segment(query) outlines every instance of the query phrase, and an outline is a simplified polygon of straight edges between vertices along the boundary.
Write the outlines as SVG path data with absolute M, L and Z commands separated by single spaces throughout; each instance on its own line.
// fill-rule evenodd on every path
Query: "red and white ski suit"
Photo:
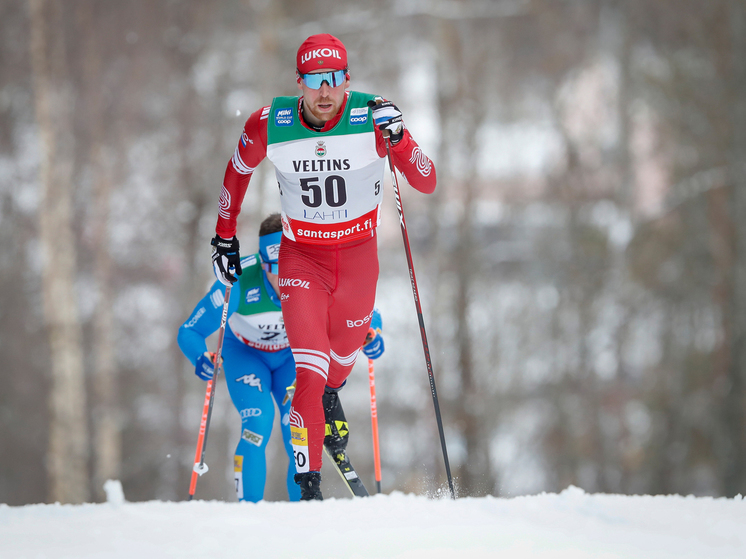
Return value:
M 283 237 L 279 259 L 279 280 L 283 313 L 288 340 L 296 362 L 297 382 L 290 417 L 291 426 L 302 428 L 307 435 L 308 451 L 307 463 L 296 463 L 297 472 L 320 471 L 325 426 L 322 398 L 325 385 L 335 389 L 343 384 L 350 372 L 367 333 L 374 304 L 379 269 L 374 226 L 366 238 L 334 244 L 318 244 L 309 239 Z M 230 239 L 236 234 L 236 222 L 253 171 L 267 155 L 267 129 L 270 110 L 268 106 L 250 114 L 234 154 L 226 169 L 220 203 L 216 232 L 221 238 Z M 405 129 L 402 140 L 390 148 L 393 163 L 413 187 L 424 193 L 432 193 L 436 185 L 435 167 Z M 376 148 L 379 158 L 387 157 L 384 139 L 377 127 L 375 131 Z M 349 91 L 337 117 L 326 123 L 321 132 L 329 131 L 338 123 L 345 110 Z M 314 130 L 302 120 L 302 111 L 298 112 L 304 127 Z

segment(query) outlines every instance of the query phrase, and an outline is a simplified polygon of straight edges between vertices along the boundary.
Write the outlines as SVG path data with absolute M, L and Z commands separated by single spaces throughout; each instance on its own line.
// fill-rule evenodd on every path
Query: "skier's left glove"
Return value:
M 236 275 L 242 275 L 242 268 L 240 263 L 239 242 L 236 236 L 229 240 L 224 239 L 217 235 L 211 241 L 211 245 L 213 246 L 212 257 L 214 272 L 218 280 L 225 285 L 229 286 L 236 282 L 238 278 L 231 274 L 231 267 Z
M 392 145 L 396 145 L 403 137 L 405 127 L 403 121 L 401 112 L 396 105 L 389 101 L 376 104 L 376 101 L 370 100 L 367 105 L 371 108 L 373 118 L 378 128 L 382 131 L 388 131 L 390 134 L 390 138 Z
M 382 355 L 385 349 L 383 337 L 381 331 L 370 328 L 366 337 L 366 340 L 362 348 L 364 354 L 370 359 L 377 359 Z

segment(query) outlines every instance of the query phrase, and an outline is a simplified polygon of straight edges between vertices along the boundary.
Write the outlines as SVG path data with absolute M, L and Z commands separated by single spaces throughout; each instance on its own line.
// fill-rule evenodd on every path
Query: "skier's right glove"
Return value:
M 196 376 L 205 381 L 211 380 L 214 376 L 214 366 L 216 355 L 215 353 L 206 351 L 197 358 L 195 369 Z
M 214 272 L 218 280 L 225 285 L 229 286 L 237 281 L 236 277 L 229 272 L 232 267 L 236 275 L 241 275 L 242 269 L 240 262 L 239 246 L 239 242 L 236 236 L 229 240 L 224 239 L 217 235 L 211 240 L 211 245 L 213 246 L 212 257 Z

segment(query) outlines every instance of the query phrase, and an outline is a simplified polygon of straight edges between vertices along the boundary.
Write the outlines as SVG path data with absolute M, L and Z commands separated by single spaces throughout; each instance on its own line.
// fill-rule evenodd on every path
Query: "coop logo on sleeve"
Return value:
M 350 125 L 361 125 L 367 123 L 368 117 L 368 108 L 352 108 L 350 114 Z
M 274 120 L 276 126 L 291 126 L 293 123 L 293 109 L 289 108 L 281 108 L 275 110 Z

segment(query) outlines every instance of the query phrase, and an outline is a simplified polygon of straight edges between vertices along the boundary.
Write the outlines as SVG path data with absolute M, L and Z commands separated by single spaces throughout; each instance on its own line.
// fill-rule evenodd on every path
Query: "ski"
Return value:
M 344 450 L 340 451 L 333 456 L 325 444 L 324 448 L 327 454 L 333 461 L 339 474 L 351 492 L 354 497 L 367 497 L 369 494 L 360 478 L 351 463 Z

